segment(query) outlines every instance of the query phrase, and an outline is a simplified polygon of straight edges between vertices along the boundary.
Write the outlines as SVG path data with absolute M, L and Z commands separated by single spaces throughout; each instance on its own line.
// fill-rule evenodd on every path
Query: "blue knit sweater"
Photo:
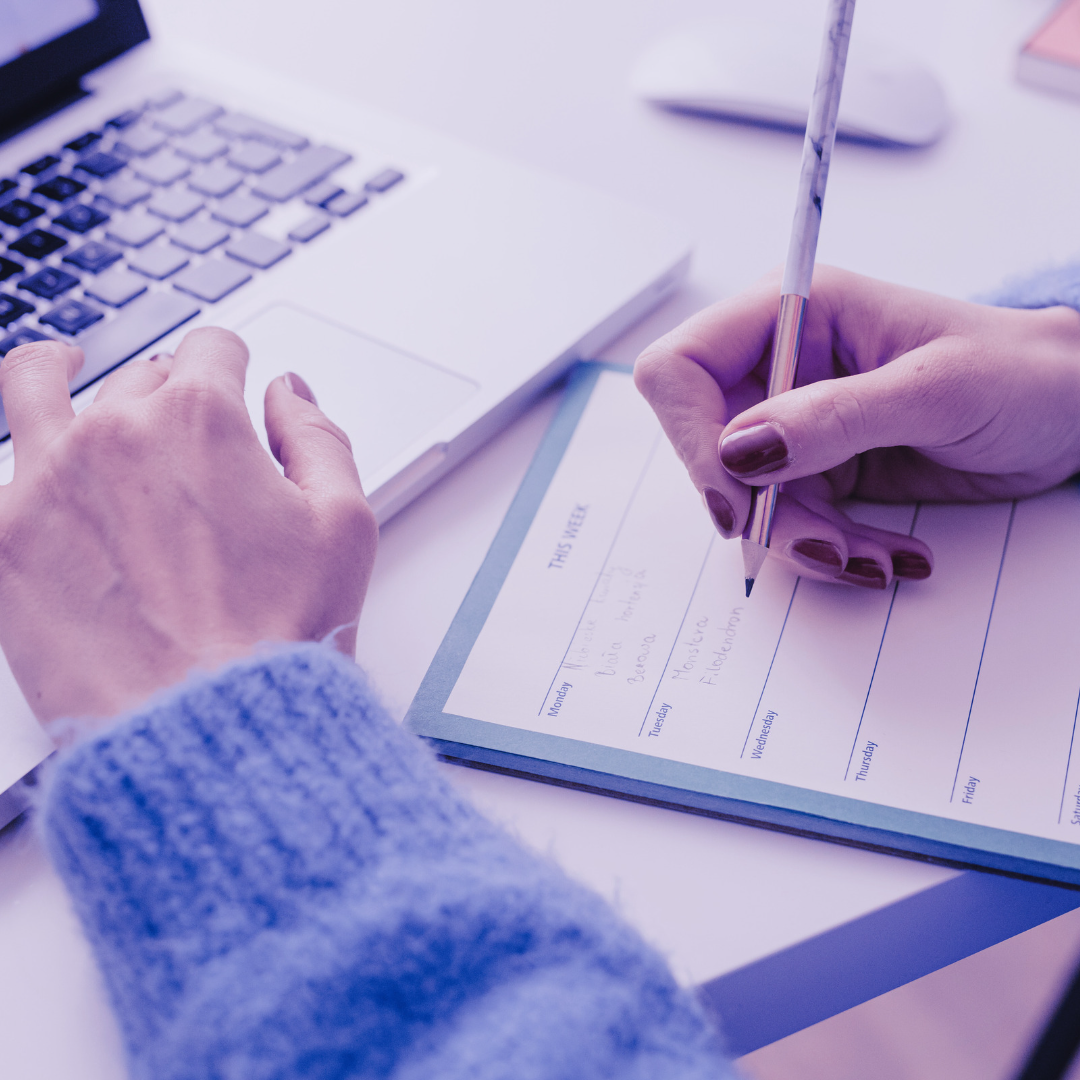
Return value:
M 150 702 L 113 728 L 65 753 L 51 780 L 45 807 L 45 836 L 96 954 L 124 1034 L 132 1080 L 341 1080 L 373 1076 L 409 1080 L 584 1078 L 722 1078 L 730 1075 L 715 1037 L 690 994 L 679 988 L 661 959 L 600 900 L 481 817 L 439 777 L 425 748 L 391 722 L 373 699 L 358 668 L 317 645 L 287 647 L 192 680 Z

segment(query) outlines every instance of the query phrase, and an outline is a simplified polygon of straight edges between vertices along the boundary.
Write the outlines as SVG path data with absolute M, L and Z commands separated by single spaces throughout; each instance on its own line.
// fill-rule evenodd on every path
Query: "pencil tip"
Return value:
M 743 539 L 742 544 L 742 549 L 747 598 L 749 597 L 756 580 L 761 571 L 767 555 L 767 549 L 763 546 L 749 540 Z

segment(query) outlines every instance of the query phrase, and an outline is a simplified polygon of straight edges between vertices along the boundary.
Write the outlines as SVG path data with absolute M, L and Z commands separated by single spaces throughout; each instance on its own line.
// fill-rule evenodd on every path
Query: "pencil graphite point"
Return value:
M 746 599 L 750 597 L 755 581 L 755 579 L 747 577 L 749 578 L 745 578 L 745 591 Z
M 756 579 L 759 575 L 767 555 L 767 548 L 751 540 L 743 539 L 742 544 L 742 550 L 745 572 L 746 596 L 749 597 Z

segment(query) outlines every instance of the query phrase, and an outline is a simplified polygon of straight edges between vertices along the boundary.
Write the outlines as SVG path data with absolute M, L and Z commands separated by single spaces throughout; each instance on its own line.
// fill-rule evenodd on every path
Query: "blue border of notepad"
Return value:
M 563 402 L 541 444 L 494 541 L 430 667 L 406 717 L 407 727 L 429 740 L 440 755 L 450 760 L 645 802 L 958 866 L 991 870 L 1080 887 L 1080 845 L 948 819 L 562 737 L 527 731 L 445 712 L 445 704 L 489 615 L 603 369 L 630 373 L 625 366 L 592 362 L 579 365 L 571 375 Z

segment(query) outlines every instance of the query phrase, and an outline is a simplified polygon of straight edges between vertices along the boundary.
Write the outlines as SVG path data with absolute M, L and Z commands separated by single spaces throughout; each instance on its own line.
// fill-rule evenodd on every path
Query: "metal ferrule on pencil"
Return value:
M 772 351 L 767 396 L 772 397 L 784 392 L 794 386 L 801 346 L 804 316 L 807 299 L 799 294 L 786 294 L 781 297 Z M 751 512 L 743 538 L 766 549 L 770 544 L 773 515 L 778 492 L 778 484 L 755 489 L 752 496 Z

